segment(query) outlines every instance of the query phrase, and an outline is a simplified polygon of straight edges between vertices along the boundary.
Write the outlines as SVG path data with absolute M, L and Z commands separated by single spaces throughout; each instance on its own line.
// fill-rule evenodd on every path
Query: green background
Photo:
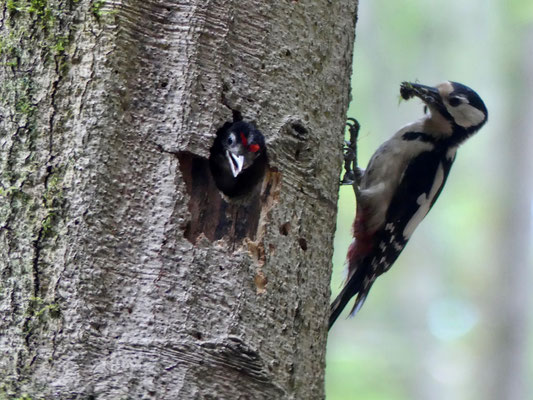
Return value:
M 418 99 L 399 102 L 399 83 L 406 80 L 432 85 L 448 80 L 464 83 L 478 92 L 489 109 L 489 123 L 461 147 L 445 188 L 435 206 L 413 235 L 408 245 L 392 269 L 376 281 L 363 308 L 355 318 L 346 319 L 346 309 L 331 331 L 328 342 L 326 378 L 327 400 L 362 399 L 367 400 L 460 399 L 533 399 L 532 308 L 531 252 L 533 124 L 533 2 L 522 0 L 360 0 L 351 90 L 353 97 L 348 116 L 357 118 L 362 125 L 358 145 L 360 166 L 365 166 L 376 147 L 402 126 L 422 116 L 422 104 Z M 342 187 L 340 193 L 332 284 L 333 297 L 339 292 L 343 279 L 345 255 L 351 239 L 351 224 L 354 218 L 355 202 L 352 187 Z

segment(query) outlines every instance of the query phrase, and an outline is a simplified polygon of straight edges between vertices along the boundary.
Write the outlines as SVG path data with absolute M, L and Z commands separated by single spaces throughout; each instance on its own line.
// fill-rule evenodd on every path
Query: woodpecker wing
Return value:
M 430 210 L 440 194 L 448 176 L 454 158 L 447 158 L 444 151 L 434 150 L 421 153 L 409 163 L 402 177 L 399 185 L 389 205 L 386 215 L 386 220 L 381 231 L 376 235 L 381 241 L 376 243 L 376 249 L 384 248 L 380 255 L 391 261 L 386 263 L 387 267 L 383 269 L 383 273 L 390 267 L 405 245 L 418 225 Z

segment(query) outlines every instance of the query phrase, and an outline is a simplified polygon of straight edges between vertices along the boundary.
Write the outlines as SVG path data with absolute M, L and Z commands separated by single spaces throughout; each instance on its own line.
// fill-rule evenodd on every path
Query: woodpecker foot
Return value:
M 344 152 L 344 168 L 345 172 L 340 184 L 343 185 L 352 185 L 356 182 L 358 184 L 362 174 L 362 170 L 357 167 L 357 141 L 360 125 L 356 119 L 352 118 L 348 118 L 346 125 L 348 126 L 350 137 L 349 141 L 345 141 Z

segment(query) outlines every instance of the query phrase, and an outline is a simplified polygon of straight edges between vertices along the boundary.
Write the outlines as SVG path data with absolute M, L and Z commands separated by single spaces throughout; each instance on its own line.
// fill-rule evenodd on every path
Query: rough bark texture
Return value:
M 331 259 L 344 119 L 349 97 L 356 0 L 316 1 L 211 0 L 164 1 L 8 0 L 2 3 L 0 28 L 0 399 L 27 394 L 36 399 L 121 399 L 280 398 L 323 399 L 323 383 Z M 269 140 L 270 169 L 253 207 L 228 205 L 219 198 L 203 169 L 216 129 L 232 118 L 232 109 L 255 122 Z M 204 214 L 215 207 L 211 223 L 206 225 Z M 209 195 L 198 195 L 200 187 Z

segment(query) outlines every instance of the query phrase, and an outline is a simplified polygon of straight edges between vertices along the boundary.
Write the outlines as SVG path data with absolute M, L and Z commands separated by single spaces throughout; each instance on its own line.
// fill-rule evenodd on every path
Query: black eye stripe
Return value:
M 460 98 L 456 97 L 452 97 L 448 99 L 449 104 L 453 107 L 456 107 L 462 103 L 462 100 Z

